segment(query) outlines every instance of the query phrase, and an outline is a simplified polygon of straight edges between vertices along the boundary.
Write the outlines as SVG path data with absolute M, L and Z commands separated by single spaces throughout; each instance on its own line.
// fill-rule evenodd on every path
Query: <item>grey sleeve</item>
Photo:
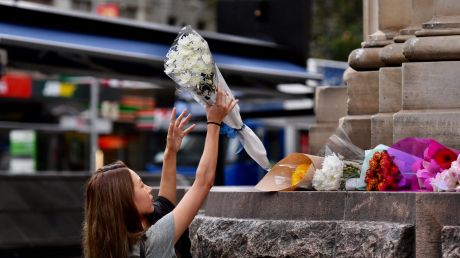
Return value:
M 175 229 L 174 217 L 172 211 L 162 218 L 156 223 L 147 230 L 146 234 L 147 238 L 145 242 L 146 258 L 159 257 L 176 257 L 174 249 Z

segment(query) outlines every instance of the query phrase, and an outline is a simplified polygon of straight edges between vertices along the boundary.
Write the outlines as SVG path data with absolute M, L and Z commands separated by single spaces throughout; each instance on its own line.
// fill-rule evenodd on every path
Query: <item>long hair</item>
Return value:
M 84 218 L 83 231 L 83 249 L 85 258 L 98 258 L 105 257 L 114 258 L 119 257 L 124 258 L 128 257 L 132 246 L 139 241 L 144 232 L 142 226 L 141 220 L 133 199 L 134 193 L 134 187 L 128 167 L 122 161 L 120 161 L 107 165 L 97 170 L 95 174 L 90 178 L 86 185 Z

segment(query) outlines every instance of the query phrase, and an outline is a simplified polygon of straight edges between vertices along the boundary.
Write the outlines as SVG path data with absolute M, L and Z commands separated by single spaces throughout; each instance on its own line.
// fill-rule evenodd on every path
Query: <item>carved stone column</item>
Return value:
M 387 67 L 380 68 L 379 73 L 379 113 L 371 116 L 371 147 L 381 143 L 382 144 L 389 145 L 393 144 L 393 115 L 397 112 L 401 110 L 402 78 L 401 64 L 408 61 L 403 54 L 403 43 L 408 39 L 414 37 L 416 31 L 421 30 L 423 22 L 427 22 L 432 18 L 433 8 L 433 0 L 410 0 L 411 10 L 407 13 L 411 21 L 409 26 L 400 30 L 398 35 L 394 38 L 394 43 L 384 46 L 380 53 L 380 57 Z
M 411 9 L 408 14 L 410 17 L 411 22 L 409 26 L 400 30 L 398 35 L 394 38 L 394 43 L 388 45 L 383 48 L 380 54 L 381 60 L 388 66 L 399 66 L 403 63 L 408 61 L 403 54 L 403 43 L 407 40 L 411 38 L 415 37 L 415 32 L 422 29 L 422 24 L 428 21 L 432 18 L 433 14 L 433 0 L 411 0 Z
M 406 58 L 411 61 L 435 61 L 460 60 L 460 1 L 456 0 L 433 0 L 433 18 L 422 25 L 422 29 L 414 33 L 417 37 L 407 40 L 403 47 L 403 53 Z
M 373 29 L 376 31 L 369 31 L 373 34 L 368 35 L 364 42 L 362 44 L 362 48 L 353 51 L 349 57 L 349 63 L 352 68 L 358 71 L 369 70 L 375 70 L 386 65 L 380 60 L 380 52 L 384 46 L 393 43 L 393 38 L 398 35 L 399 31 L 410 24 L 410 18 L 411 0 L 370 0 L 365 2 L 366 13 L 365 17 L 373 21 L 364 21 L 368 30 Z
M 371 133 L 371 117 L 379 112 L 379 69 L 387 65 L 381 60 L 381 53 L 385 46 L 392 43 L 395 36 L 397 36 L 400 30 L 410 25 L 411 19 L 410 15 L 412 4 L 412 0 L 367 0 L 364 5 L 365 11 L 365 19 L 371 19 L 363 21 L 367 30 L 371 32 L 362 44 L 362 48 L 354 50 L 349 57 L 349 65 L 356 71 L 349 74 L 347 79 L 345 79 L 348 89 L 348 116 L 341 118 L 341 124 L 354 144 L 364 149 L 373 148 Z M 386 131 L 392 131 L 391 124 L 385 123 L 377 126 L 388 128 Z

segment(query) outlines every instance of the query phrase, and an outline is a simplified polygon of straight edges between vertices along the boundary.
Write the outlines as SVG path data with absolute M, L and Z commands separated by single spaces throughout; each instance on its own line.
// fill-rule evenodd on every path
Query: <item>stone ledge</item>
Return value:
M 413 257 L 415 251 L 415 257 L 442 257 L 441 248 L 444 253 L 455 253 L 459 250 L 457 242 L 449 242 L 450 236 L 458 231 L 452 231 L 451 227 L 457 229 L 460 225 L 460 193 L 393 192 L 330 191 L 326 192 L 313 191 L 279 192 L 267 193 L 258 191 L 251 187 L 228 188 L 224 187 L 213 188 L 208 197 L 204 215 L 207 221 L 212 217 L 213 225 L 218 225 L 221 220 L 224 226 L 227 221 L 261 221 L 268 222 L 279 221 L 292 224 L 301 223 L 308 228 L 328 223 L 337 223 L 338 233 L 351 236 L 349 240 L 343 242 L 353 242 L 359 232 L 367 232 L 367 237 L 362 238 L 381 239 L 374 243 L 389 242 L 381 247 L 370 244 L 374 249 L 373 253 L 365 253 L 365 249 L 355 249 L 351 246 L 343 249 L 351 248 L 362 257 Z M 400 245 L 387 239 L 390 234 L 392 239 L 399 239 L 405 243 Z M 343 255 L 338 250 L 335 257 L 345 257 L 349 254 L 347 250 Z M 284 238 L 293 237 L 286 242 L 297 240 L 295 233 L 292 237 L 283 235 Z M 213 230 L 205 234 L 226 234 Z M 337 237 L 335 245 L 339 246 L 341 238 Z M 344 229 L 346 227 L 355 228 L 355 232 Z M 240 253 L 244 256 L 254 256 L 250 253 Z M 355 223 L 357 226 L 347 226 L 347 223 Z M 392 228 L 392 232 L 383 230 L 388 227 Z M 319 254 L 315 256 L 330 257 L 325 254 Z M 263 256 L 274 257 L 269 254 L 259 254 Z M 205 236 L 212 240 L 215 236 Z M 212 253 L 208 257 L 220 254 Z M 228 243 L 220 241 L 223 245 Z
M 190 227 L 190 231 L 192 246 L 191 250 L 194 257 L 412 257 L 414 229 L 413 225 L 384 222 L 327 221 L 311 221 L 239 219 L 221 218 L 202 216 L 197 216 Z
M 416 193 L 410 192 L 385 192 L 335 191 L 323 191 L 265 192 L 261 192 L 251 187 L 228 188 L 224 187 L 214 187 L 206 200 L 205 215 L 211 217 L 252 219 L 301 220 L 345 220 L 398 222 L 408 224 L 415 223 L 415 199 Z

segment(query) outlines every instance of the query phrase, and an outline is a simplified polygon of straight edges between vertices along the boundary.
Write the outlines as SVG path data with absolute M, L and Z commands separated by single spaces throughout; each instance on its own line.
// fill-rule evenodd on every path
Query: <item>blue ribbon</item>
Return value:
M 222 127 L 220 129 L 220 134 L 226 135 L 227 137 L 232 139 L 236 137 L 238 135 L 237 132 L 243 130 L 245 126 L 243 123 L 243 126 L 239 129 L 235 129 L 231 127 L 224 123 L 222 123 Z

